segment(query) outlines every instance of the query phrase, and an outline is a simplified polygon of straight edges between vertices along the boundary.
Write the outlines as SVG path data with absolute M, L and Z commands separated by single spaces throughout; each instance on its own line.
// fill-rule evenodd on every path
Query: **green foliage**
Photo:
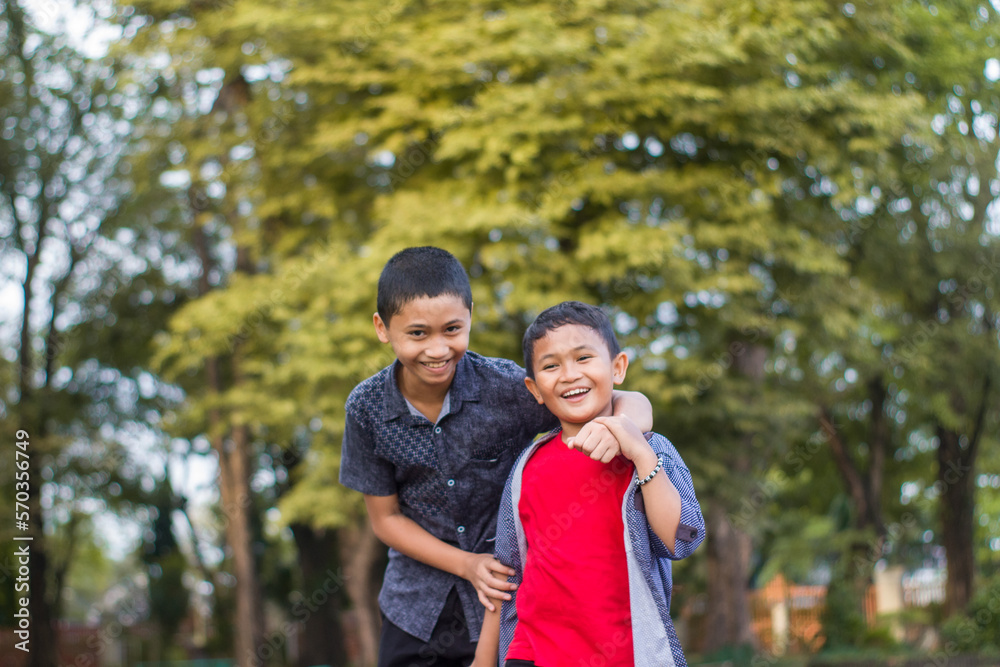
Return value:
M 785 213 L 784 187 L 811 167 L 845 194 L 854 188 L 850 163 L 865 167 L 907 129 L 920 96 L 866 83 L 879 69 L 852 56 L 847 46 L 854 40 L 888 56 L 906 48 L 877 29 L 879 21 L 901 21 L 906 15 L 886 2 L 867 21 L 852 20 L 824 3 L 780 3 L 774 7 L 704 3 L 698 6 L 525 4 L 473 12 L 458 4 L 384 7 L 378 3 L 298 5 L 293 12 L 248 2 L 197 15 L 198 27 L 214 43 L 260 43 L 251 59 L 269 52 L 289 61 L 288 84 L 302 99 L 290 120 L 268 101 L 254 102 L 247 121 L 270 111 L 280 118 L 281 150 L 256 150 L 268 213 L 296 239 L 305 237 L 290 222 L 311 219 L 316 241 L 333 246 L 336 274 L 301 282 L 261 317 L 244 350 L 280 359 L 259 365 L 261 396 L 235 395 L 242 408 L 298 393 L 330 400 L 264 415 L 269 432 L 289 432 L 315 414 L 332 428 L 309 438 L 315 451 L 336 453 L 337 411 L 350 387 L 386 361 L 370 339 L 371 286 L 384 259 L 404 245 L 433 243 L 454 251 L 474 275 L 477 325 L 472 347 L 486 353 L 515 355 L 517 336 L 536 311 L 566 297 L 605 303 L 621 314 L 624 339 L 642 356 L 629 381 L 659 405 L 668 434 L 698 453 L 692 464 L 707 484 L 726 476 L 710 472 L 747 433 L 760 434 L 749 455 L 761 460 L 807 410 L 778 389 L 770 375 L 761 390 L 732 371 L 738 353 L 719 361 L 733 343 L 770 345 L 788 323 L 776 308 L 783 285 L 841 278 L 846 263 L 825 240 L 821 219 Z M 222 349 L 238 324 L 269 303 L 265 296 L 286 281 L 276 254 L 250 241 L 249 248 L 276 268 L 252 279 L 257 288 L 239 281 L 175 322 L 177 352 L 194 368 L 202 355 Z M 318 490 L 330 486 L 336 464 L 312 467 L 319 480 L 296 488 L 284 506 L 322 508 L 325 514 L 344 504 L 335 497 L 316 503 Z M 825 322 L 851 331 L 852 319 L 828 309 Z M 663 319 L 662 304 L 677 304 L 677 318 Z M 356 257 L 354 239 L 363 242 L 366 253 Z M 176 46 L 190 43 L 181 28 Z
M 163 646 L 170 646 L 173 638 L 182 621 L 188 615 L 189 595 L 184 583 L 184 576 L 188 569 L 188 564 L 183 554 L 179 550 L 175 550 L 157 559 L 150 569 L 149 590 L 150 609 L 157 622 Z
M 959 652 L 994 654 L 1000 654 L 1000 576 L 994 576 L 979 585 L 971 603 L 964 613 L 951 618 L 942 626 L 942 638 L 946 646 L 952 646 Z
M 864 552 L 842 564 L 864 578 L 882 557 L 918 565 L 929 553 L 919 536 L 934 523 L 932 430 L 938 423 L 970 433 L 978 407 L 984 406 L 984 443 L 995 443 L 999 414 L 982 387 L 999 373 L 996 336 L 1000 271 L 990 271 L 999 243 L 986 207 L 996 190 L 996 83 L 983 78 L 983 63 L 996 52 L 996 10 L 970 2 L 745 2 L 525 2 L 494 4 L 392 2 L 186 3 L 144 0 L 135 6 L 150 21 L 127 49 L 158 54 L 156 114 L 142 127 L 147 149 L 134 159 L 151 177 L 182 174 L 169 207 L 185 225 L 181 250 L 199 233 L 207 238 L 204 282 L 157 339 L 155 366 L 188 393 L 170 428 L 188 440 L 247 423 L 261 464 L 279 481 L 263 495 L 280 506 L 283 521 L 335 528 L 361 516 L 360 499 L 337 484 L 343 403 L 353 386 L 392 360 L 372 335 L 375 283 L 384 260 L 406 245 L 433 244 L 449 248 L 470 270 L 475 300 L 473 350 L 518 359 L 518 339 L 535 312 L 564 298 L 578 298 L 607 306 L 634 358 L 626 388 L 644 391 L 655 402 L 657 428 L 675 441 L 692 469 L 702 502 L 722 505 L 733 523 L 757 539 L 761 577 L 779 571 L 807 579 L 814 564 Z M 826 409 L 857 470 L 881 478 L 870 530 L 848 498 L 817 415 Z M 865 632 L 851 614 L 830 619 L 832 644 L 856 642 Z M 207 391 L 206 359 L 223 358 L 220 370 L 230 390 Z M 832 609 L 859 609 L 856 596 L 833 590 Z
M 753 647 L 748 645 L 741 646 L 728 646 L 718 651 L 695 658 L 688 656 L 689 664 L 695 665 L 702 664 L 712 665 L 725 664 L 738 665 L 751 664 L 754 659 L 755 652 Z
M 1000 543 L 996 541 L 1000 535 L 1000 473 L 1000 448 L 994 440 L 984 444 L 981 472 L 976 479 L 977 495 L 976 500 L 980 515 L 976 527 L 976 536 L 977 562 L 981 563 L 984 576 L 1000 575 L 1000 549 L 996 548 Z
M 164 215 L 163 190 L 155 181 L 137 186 L 128 156 L 134 148 L 131 120 L 150 101 L 145 82 L 137 82 L 123 59 L 90 57 L 66 33 L 49 34 L 37 26 L 38 14 L 53 10 L 11 1 L 0 4 L 0 115 L 5 119 L 0 139 L 0 252 L 3 266 L 0 282 L 5 297 L 0 364 L 0 431 L 10 443 L 17 428 L 30 433 L 31 521 L 35 534 L 33 568 L 44 572 L 48 595 L 33 601 L 36 618 L 92 619 L 105 591 L 114 581 L 101 536 L 94 534 L 94 516 L 134 521 L 143 501 L 136 492 L 149 471 L 136 443 L 152 442 L 162 413 L 177 395 L 146 370 L 151 349 L 148 342 L 181 300 L 171 271 L 171 225 Z M 127 21 L 127 12 L 103 5 L 96 9 L 80 6 L 79 20 Z M 4 497 L 13 498 L 13 466 L 3 465 L 0 484 Z M 38 642 L 47 648 L 51 642 L 45 627 L 38 627 Z
M 101 609 L 104 597 L 118 582 L 127 577 L 130 571 L 135 571 L 134 563 L 127 562 L 117 562 L 108 556 L 109 547 L 104 536 L 98 531 L 89 517 L 81 517 L 81 525 L 76 526 L 74 537 L 76 544 L 70 553 L 65 550 L 53 549 L 53 553 L 58 557 L 71 557 L 74 565 L 68 570 L 66 585 L 62 595 L 62 618 L 70 622 L 83 624 L 94 621 L 95 610 Z
M 821 619 L 825 641 L 823 645 L 823 652 L 834 652 L 862 645 L 868 634 L 868 628 L 862 610 L 862 599 L 863 585 L 860 589 L 856 584 L 859 578 L 856 574 L 850 577 L 846 567 L 842 565 L 832 579 L 827 591 L 824 610 Z

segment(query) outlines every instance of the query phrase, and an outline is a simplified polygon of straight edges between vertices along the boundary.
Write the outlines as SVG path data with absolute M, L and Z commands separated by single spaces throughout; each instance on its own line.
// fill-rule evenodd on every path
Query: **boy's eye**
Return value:
M 542 370 L 550 370 L 556 368 L 557 364 L 546 364 L 542 366 Z
M 590 359 L 594 355 L 584 355 L 580 357 L 579 356 L 578 361 L 585 361 Z
M 425 335 L 425 332 L 420 330 L 414 330 L 416 331 L 412 331 L 408 332 L 410 337 L 421 337 Z

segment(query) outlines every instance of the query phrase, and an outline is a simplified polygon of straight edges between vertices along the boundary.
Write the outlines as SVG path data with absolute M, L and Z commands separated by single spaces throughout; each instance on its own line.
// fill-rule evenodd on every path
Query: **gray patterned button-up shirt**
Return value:
M 469 552 L 493 553 L 497 515 L 504 484 L 514 460 L 535 435 L 558 425 L 558 420 L 531 396 L 524 384 L 525 371 L 514 362 L 467 352 L 458 364 L 446 404 L 436 424 L 410 410 L 395 381 L 398 361 L 358 385 L 348 397 L 339 482 L 367 495 L 385 496 L 397 494 L 402 513 L 444 542 Z M 459 577 L 423 564 L 390 548 L 389 561 L 378 603 L 388 619 L 406 632 L 427 642 L 452 587 L 457 586 L 472 640 L 478 640 L 483 611 L 472 585 Z

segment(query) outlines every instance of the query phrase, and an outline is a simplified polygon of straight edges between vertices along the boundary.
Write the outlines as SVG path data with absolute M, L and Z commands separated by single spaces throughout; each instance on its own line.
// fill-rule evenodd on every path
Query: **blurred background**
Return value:
M 673 616 L 692 664 L 749 665 L 998 664 L 1000 648 L 1000 140 L 1000 2 L 946 0 L 779 0 L 323 1 L 183 0 L 0 0 L 0 490 L 8 514 L 0 523 L 0 655 L 12 667 L 373 665 L 385 548 L 372 536 L 359 496 L 337 485 L 344 400 L 354 385 L 392 361 L 371 330 L 377 277 L 383 263 L 403 246 L 433 244 L 455 253 L 471 273 L 475 304 L 472 350 L 518 360 L 522 331 L 540 309 L 570 297 L 606 306 L 632 361 L 626 386 L 652 399 L 657 430 L 672 439 L 691 468 L 709 532 L 698 554 L 676 566 Z M 30 653 L 16 649 L 19 567 L 15 552 L 30 535 Z

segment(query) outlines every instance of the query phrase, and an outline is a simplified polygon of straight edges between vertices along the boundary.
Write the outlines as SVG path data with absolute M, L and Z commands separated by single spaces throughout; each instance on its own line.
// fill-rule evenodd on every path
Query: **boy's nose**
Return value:
M 440 340 L 431 340 L 426 349 L 426 353 L 429 357 L 437 359 L 447 357 L 449 349 L 446 343 Z
M 574 363 L 566 363 L 561 366 L 562 372 L 562 379 L 565 381 L 577 380 L 581 375 L 578 365 Z

